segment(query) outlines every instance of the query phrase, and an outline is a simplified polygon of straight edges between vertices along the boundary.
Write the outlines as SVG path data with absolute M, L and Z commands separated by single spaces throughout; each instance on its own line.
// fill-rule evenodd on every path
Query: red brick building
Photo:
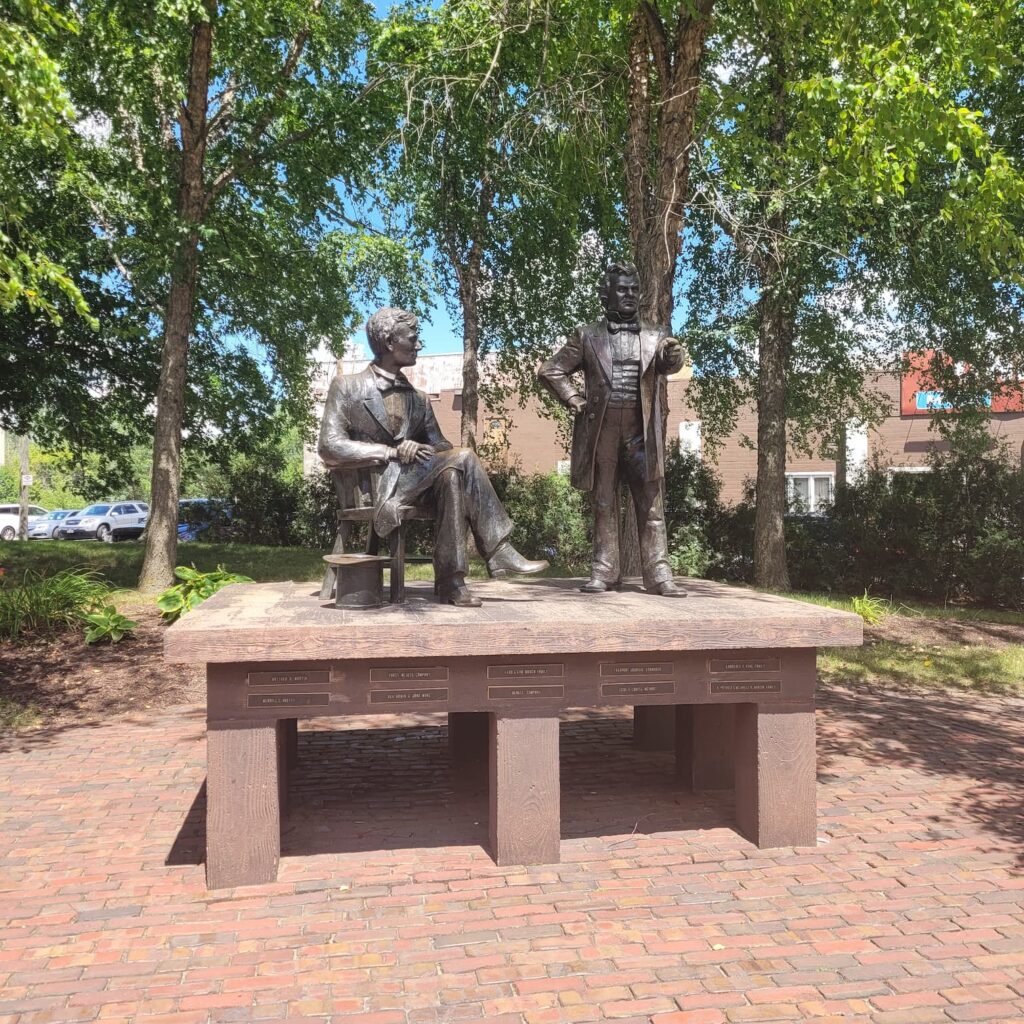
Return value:
M 914 392 L 911 380 L 904 382 L 902 401 L 900 377 L 886 374 L 875 381 L 874 388 L 889 397 L 891 413 L 875 430 L 852 427 L 847 431 L 846 457 L 848 472 L 853 473 L 878 457 L 896 471 L 920 471 L 926 464 L 930 448 L 944 444 L 930 428 L 931 418 L 926 401 L 914 401 L 915 394 L 934 397 L 932 392 Z M 500 448 L 505 443 L 509 460 L 528 472 L 568 471 L 567 450 L 559 438 L 557 423 L 543 415 L 538 403 L 531 399 L 521 410 L 513 400 L 504 413 L 480 409 L 479 438 Z M 460 434 L 461 392 L 457 385 L 461 370 L 461 354 L 421 357 L 409 375 L 415 385 L 431 394 L 438 423 L 446 436 L 455 441 Z M 742 442 L 744 437 L 756 440 L 757 426 L 755 409 L 751 406 L 741 409 L 735 429 L 713 453 L 714 469 L 722 480 L 722 499 L 732 503 L 742 498 L 745 482 L 756 477 L 756 450 Z M 836 460 L 805 457 L 792 452 L 786 466 L 791 490 L 810 511 L 832 495 L 838 469 Z M 700 422 L 687 399 L 688 375 L 685 371 L 668 382 L 669 412 L 668 436 L 705 455 Z M 1024 457 L 1024 407 L 1019 411 L 990 412 L 991 433 L 996 440 L 1008 444 L 1018 460 Z M 366 366 L 366 358 L 343 360 L 340 372 L 353 373 Z

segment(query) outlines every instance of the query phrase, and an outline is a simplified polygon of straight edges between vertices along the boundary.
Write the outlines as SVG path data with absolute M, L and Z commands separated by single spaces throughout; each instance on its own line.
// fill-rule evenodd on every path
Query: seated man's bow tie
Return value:
M 623 322 L 619 323 L 608 320 L 608 327 L 609 333 L 616 334 L 622 331 L 634 333 L 639 333 L 639 323 L 636 321 Z

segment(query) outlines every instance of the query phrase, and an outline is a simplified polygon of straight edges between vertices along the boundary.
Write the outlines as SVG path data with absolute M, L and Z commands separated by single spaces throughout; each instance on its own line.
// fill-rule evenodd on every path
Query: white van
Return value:
M 17 503 L 0 505 L 0 539 L 7 541 L 13 540 L 17 537 L 20 507 Z M 30 529 L 36 519 L 48 514 L 48 510 L 36 505 L 28 505 L 28 512 L 29 516 L 28 522 Z

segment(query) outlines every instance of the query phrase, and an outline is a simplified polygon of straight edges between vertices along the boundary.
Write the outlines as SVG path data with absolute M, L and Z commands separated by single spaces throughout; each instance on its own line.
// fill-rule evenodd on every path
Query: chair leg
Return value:
M 328 565 L 323 578 L 320 593 L 321 600 L 329 600 L 334 594 L 337 576 L 337 567 Z M 342 521 L 339 526 L 331 554 L 343 554 L 345 550 L 345 543 L 347 536 L 349 524 Z
M 389 545 L 391 553 L 390 578 L 390 604 L 404 604 L 405 594 L 404 567 L 405 563 L 405 523 L 400 523 L 389 539 Z

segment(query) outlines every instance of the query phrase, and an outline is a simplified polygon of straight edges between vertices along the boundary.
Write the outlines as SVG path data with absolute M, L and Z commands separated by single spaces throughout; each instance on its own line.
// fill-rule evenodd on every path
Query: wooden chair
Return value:
M 387 547 L 390 557 L 390 604 L 399 604 L 405 601 L 405 524 L 412 520 L 433 520 L 431 510 L 414 506 L 400 506 L 400 524 L 387 538 L 380 538 L 372 524 L 375 488 L 379 472 L 372 469 L 355 470 L 330 470 L 339 502 L 338 529 L 331 554 L 345 554 L 349 535 L 355 523 L 366 523 L 368 532 L 365 554 L 378 555 L 382 539 Z M 323 580 L 320 595 L 322 600 L 329 600 L 335 593 L 338 568 L 328 564 Z

